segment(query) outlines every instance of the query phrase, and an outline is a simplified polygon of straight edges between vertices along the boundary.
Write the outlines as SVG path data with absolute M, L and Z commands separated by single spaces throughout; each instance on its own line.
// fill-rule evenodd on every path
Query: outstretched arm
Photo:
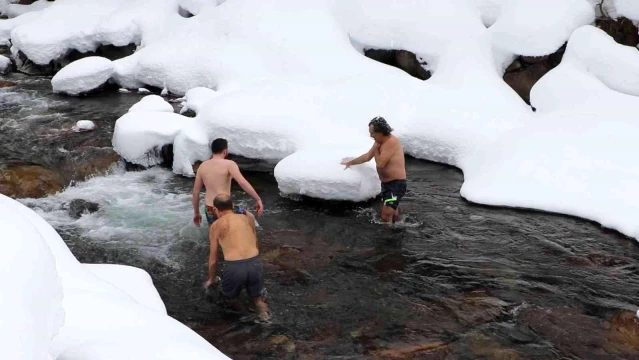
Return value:
M 193 189 L 192 202 L 194 214 L 193 220 L 196 226 L 200 227 L 201 221 L 201 217 L 199 208 L 200 196 L 200 192 L 203 185 L 202 178 L 198 168 L 195 180 Z
M 261 199 L 257 193 L 254 189 L 241 173 L 238 166 L 235 162 L 232 162 L 229 171 L 231 175 L 237 182 L 242 189 L 256 201 L 257 205 L 257 214 L 261 215 L 263 211 L 263 205 Z
M 369 161 L 375 156 L 375 152 L 379 145 L 378 145 L 376 141 L 368 152 L 352 160 L 348 161 L 344 161 L 340 164 L 345 165 L 345 169 L 347 169 L 352 166 L 354 165 L 358 165 Z

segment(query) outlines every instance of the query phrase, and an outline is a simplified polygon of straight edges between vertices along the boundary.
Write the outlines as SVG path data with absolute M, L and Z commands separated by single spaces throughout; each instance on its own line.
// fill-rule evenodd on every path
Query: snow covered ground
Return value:
M 177 358 L 200 359 L 229 359 L 186 326 L 168 316 L 164 305 L 153 285 L 150 276 L 143 270 L 125 266 L 80 264 L 53 228 L 32 210 L 14 200 L 0 195 L 0 224 L 4 241 L 0 242 L 3 267 L 0 271 L 0 284 L 3 290 L 0 294 L 0 332 L 4 343 L 0 350 L 0 359 L 45 359 L 48 353 L 52 359 L 168 359 Z
M 170 112 L 132 111 L 117 121 L 113 142 L 117 151 L 132 162 L 154 164 L 149 155 L 165 144 L 174 143 L 174 173 L 193 176 L 192 163 L 210 157 L 209 142 L 218 136 L 229 139 L 231 152 L 248 157 L 280 161 L 275 172 L 283 193 L 300 193 L 327 199 L 364 200 L 376 196 L 378 179 L 370 164 L 344 171 L 337 164 L 342 157 L 359 155 L 370 146 L 366 125 L 373 116 L 384 116 L 395 129 L 409 155 L 459 166 L 467 178 L 461 194 L 473 201 L 562 212 L 592 219 L 636 237 L 636 226 L 620 213 L 631 212 L 624 204 L 639 204 L 636 193 L 625 192 L 624 202 L 613 196 L 602 196 L 618 181 L 634 181 L 635 166 L 621 154 L 625 133 L 613 137 L 616 145 L 585 148 L 581 140 L 598 133 L 616 134 L 618 130 L 635 131 L 626 111 L 637 107 L 639 63 L 636 50 L 618 45 L 604 33 L 591 27 L 599 8 L 593 0 L 540 1 L 514 0 L 429 0 L 390 3 L 382 0 L 283 0 L 273 4 L 252 0 L 216 1 L 178 0 L 93 1 L 59 0 L 47 8 L 0 23 L 0 36 L 9 28 L 13 46 L 39 65 L 58 59 L 68 50 L 90 51 L 102 44 L 139 45 L 135 54 L 113 62 L 111 81 L 131 90 L 148 85 L 184 96 L 183 111 L 194 110 L 198 116 L 192 120 Z M 564 63 L 537 83 L 531 96 L 536 114 L 502 80 L 503 71 L 517 55 L 544 56 L 554 52 L 568 40 Z M 425 83 L 363 56 L 362 50 L 372 48 L 409 50 L 417 55 L 434 75 Z M 545 160 L 534 165 L 541 171 L 564 169 L 554 175 L 556 190 L 549 190 L 541 177 L 531 176 L 510 191 L 491 193 L 489 184 L 520 175 L 522 165 L 542 155 Z M 567 188 L 583 189 L 575 180 L 581 168 L 566 158 L 575 155 L 591 160 L 587 191 L 603 195 L 576 202 Z M 606 13 L 637 19 L 637 6 L 632 1 L 616 0 L 604 3 Z M 604 208 L 611 209 L 605 218 L 598 213 Z M 558 139 L 554 147 L 547 143 L 549 138 Z M 609 164 L 624 170 L 610 172 Z M 536 194 L 530 202 L 525 194 Z M 516 147 L 507 153 L 501 148 Z

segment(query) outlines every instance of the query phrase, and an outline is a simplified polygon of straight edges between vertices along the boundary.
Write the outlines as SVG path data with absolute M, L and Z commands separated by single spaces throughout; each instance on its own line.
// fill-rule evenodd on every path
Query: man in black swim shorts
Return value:
M 230 195 L 220 194 L 213 199 L 215 215 L 217 219 L 210 227 L 210 250 L 208 272 L 208 279 L 204 286 L 206 290 L 218 280 L 216 276 L 218 253 L 218 244 L 222 249 L 224 260 L 222 267 L 221 286 L 220 292 L 227 299 L 237 298 L 244 287 L 252 301 L 253 308 L 261 321 L 267 321 L 271 318 L 268 307 L 264 300 L 265 292 L 263 278 L 263 269 L 259 254 L 254 217 L 248 211 L 241 215 L 236 212 Z
M 406 191 L 406 178 L 405 161 L 403 148 L 398 138 L 391 134 L 393 130 L 383 117 L 376 117 L 369 122 L 369 131 L 370 135 L 375 141 L 372 147 L 367 153 L 349 161 L 343 161 L 342 163 L 347 170 L 350 166 L 361 164 L 369 161 L 375 158 L 378 173 L 382 183 L 382 206 L 381 217 L 384 222 L 394 222 L 399 221 L 400 217 L 399 210 L 399 204 Z

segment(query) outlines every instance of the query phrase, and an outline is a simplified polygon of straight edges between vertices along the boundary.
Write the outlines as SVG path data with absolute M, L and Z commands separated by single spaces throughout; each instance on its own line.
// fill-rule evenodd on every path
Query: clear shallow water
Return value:
M 191 225 L 190 192 L 193 180 L 175 176 L 161 167 L 137 173 L 116 169 L 113 174 L 77 184 L 50 198 L 22 200 L 56 227 L 77 257 L 84 262 L 125 263 L 149 270 L 171 315 L 193 328 L 217 347 L 237 359 L 268 358 L 422 358 L 445 359 L 630 359 L 639 357 L 639 327 L 633 313 L 639 304 L 639 250 L 635 241 L 601 229 L 589 221 L 536 212 L 491 208 L 470 204 L 459 197 L 463 174 L 454 168 L 416 160 L 408 160 L 409 190 L 402 204 L 406 218 L 401 225 L 388 228 L 375 222 L 378 202 L 357 205 L 281 198 L 270 172 L 246 173 L 264 200 L 266 208 L 259 233 L 271 306 L 276 318 L 271 325 L 257 325 L 247 320 L 246 315 L 226 312 L 206 302 L 200 286 L 205 279 L 208 246 L 205 229 Z M 13 113 L 12 118 L 18 125 L 28 124 L 34 116 L 54 119 L 38 123 L 37 129 L 50 130 L 63 123 L 72 125 L 82 112 L 104 120 L 100 132 L 59 139 L 55 144 L 70 150 L 90 137 L 108 146 L 114 120 L 128 108 L 130 99 L 118 93 L 85 99 L 58 98 L 35 86 L 35 103 L 34 110 Z M 16 126 L 15 133 L 0 132 L 0 143 L 13 142 L 4 152 L 26 148 L 42 141 L 33 128 Z M 64 210 L 65 204 L 76 198 L 99 202 L 101 210 L 74 220 Z M 24 150 L 12 153 L 56 166 L 56 158 Z M 246 195 L 234 189 L 242 204 L 253 206 Z M 79 145 L 77 154 L 85 153 Z

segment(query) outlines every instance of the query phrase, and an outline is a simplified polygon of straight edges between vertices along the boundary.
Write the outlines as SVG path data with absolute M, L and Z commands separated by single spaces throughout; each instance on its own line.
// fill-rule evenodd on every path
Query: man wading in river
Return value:
M 381 180 L 383 206 L 381 212 L 381 219 L 387 223 L 399 221 L 400 217 L 399 210 L 399 203 L 406 191 L 406 178 L 405 161 L 403 148 L 398 138 L 391 134 L 393 130 L 383 117 L 376 117 L 369 122 L 369 131 L 370 135 L 375 141 L 372 147 L 367 153 L 349 161 L 343 161 L 342 164 L 347 169 L 352 166 L 367 162 L 375 158 L 378 173 Z
M 216 195 L 213 201 L 215 215 L 217 219 L 210 227 L 209 231 L 210 247 L 210 252 L 208 270 L 208 279 L 204 285 L 205 290 L 220 280 L 216 276 L 216 271 L 218 255 L 218 243 L 222 249 L 224 260 L 222 272 L 220 292 L 223 297 L 230 299 L 237 298 L 244 287 L 252 301 L 252 308 L 258 315 L 260 321 L 268 321 L 270 317 L 268 307 L 264 300 L 265 291 L 263 283 L 263 269 L 259 254 L 254 218 L 251 213 L 241 214 L 235 213 L 231 196 L 226 194 Z
M 228 145 L 227 140 L 220 138 L 213 140 L 211 148 L 213 154 L 212 158 L 203 162 L 197 170 L 193 191 L 193 195 L 192 199 L 194 214 L 193 221 L 199 228 L 202 219 L 200 213 L 199 205 L 200 201 L 200 192 L 203 185 L 206 189 L 205 198 L 205 215 L 210 226 L 216 219 L 213 209 L 213 199 L 219 194 L 231 194 L 231 179 L 235 179 L 243 190 L 251 196 L 256 202 L 256 209 L 258 216 L 262 214 L 263 210 L 263 205 L 261 199 L 254 189 L 241 173 L 237 164 L 233 161 L 225 159 L 228 155 Z M 233 210 L 237 213 L 246 213 L 245 209 L 237 207 Z

